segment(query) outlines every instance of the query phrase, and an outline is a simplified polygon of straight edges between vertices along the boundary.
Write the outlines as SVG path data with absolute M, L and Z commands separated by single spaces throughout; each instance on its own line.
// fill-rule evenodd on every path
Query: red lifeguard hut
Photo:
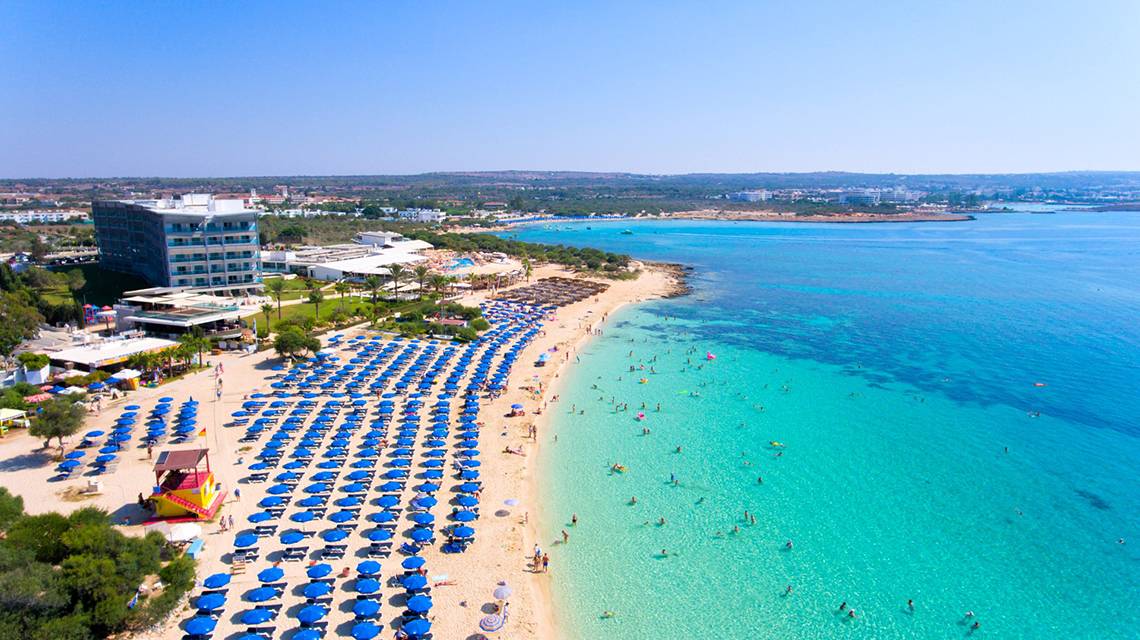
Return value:
M 214 476 L 210 468 L 207 448 L 184 450 L 169 450 L 160 452 L 154 466 L 156 481 L 150 498 L 155 506 L 155 516 L 162 518 L 191 518 L 207 520 L 214 516 L 222 504 L 225 492 L 218 491 Z

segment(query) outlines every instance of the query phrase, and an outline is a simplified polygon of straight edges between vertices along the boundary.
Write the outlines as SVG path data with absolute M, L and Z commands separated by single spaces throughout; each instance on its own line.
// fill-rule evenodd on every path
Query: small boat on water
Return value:
M 633 233 L 630 229 L 626 229 L 620 232 L 623 235 L 633 235 Z

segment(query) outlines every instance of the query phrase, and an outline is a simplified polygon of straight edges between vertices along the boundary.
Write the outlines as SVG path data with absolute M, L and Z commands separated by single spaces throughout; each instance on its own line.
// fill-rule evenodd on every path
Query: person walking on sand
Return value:
M 549 573 L 549 566 L 550 560 L 548 554 L 544 554 L 542 558 L 542 569 L 543 573 Z

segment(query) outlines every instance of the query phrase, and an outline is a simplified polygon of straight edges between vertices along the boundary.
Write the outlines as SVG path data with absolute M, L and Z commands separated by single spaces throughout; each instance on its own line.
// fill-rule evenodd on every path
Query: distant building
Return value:
M 838 196 L 838 202 L 844 204 L 861 205 L 868 206 L 880 204 L 882 198 L 880 190 L 874 189 L 863 189 L 859 190 L 853 190 L 841 191 Z
M 84 222 L 90 218 L 86 212 L 77 210 L 50 210 L 48 211 L 29 211 L 7 212 L 0 213 L 0 222 L 14 222 L 18 224 Z
M 186 194 L 179 198 L 152 200 L 95 201 L 92 206 L 96 236 L 100 249 L 102 265 L 111 270 L 134 274 L 156 287 L 185 287 L 232 295 L 243 295 L 260 291 L 260 258 L 257 219 L 260 211 L 246 208 L 241 200 L 221 200 L 207 194 Z
M 731 201 L 744 202 L 767 202 L 770 198 L 769 191 L 761 189 L 762 190 L 746 190 L 728 194 L 727 198 Z
M 447 217 L 446 213 L 441 210 L 437 209 L 411 208 L 411 209 L 402 210 L 397 213 L 398 217 L 403 220 L 424 223 L 442 223 Z

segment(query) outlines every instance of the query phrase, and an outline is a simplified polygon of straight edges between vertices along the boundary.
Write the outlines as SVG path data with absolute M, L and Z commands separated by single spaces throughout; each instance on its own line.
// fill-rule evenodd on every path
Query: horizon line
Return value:
M 107 180 L 175 180 L 258 179 L 279 178 L 288 179 L 311 178 L 407 178 L 438 175 L 538 174 L 566 174 L 662 178 L 667 177 L 714 176 L 763 176 L 828 175 L 926 177 L 942 176 L 963 177 L 973 176 L 984 177 L 1047 176 L 1085 174 L 1140 174 L 1140 169 L 1075 169 L 1048 171 L 1000 172 L 929 172 L 917 173 L 849 171 L 845 170 L 785 171 L 742 171 L 736 172 L 706 171 L 671 173 L 646 173 L 631 171 L 613 171 L 566 169 L 482 169 L 478 170 L 441 170 L 407 173 L 389 173 L 267 174 L 182 176 L 170 175 L 70 176 L 40 176 L 0 177 L 0 181 L 12 182 L 61 180 L 84 181 Z

